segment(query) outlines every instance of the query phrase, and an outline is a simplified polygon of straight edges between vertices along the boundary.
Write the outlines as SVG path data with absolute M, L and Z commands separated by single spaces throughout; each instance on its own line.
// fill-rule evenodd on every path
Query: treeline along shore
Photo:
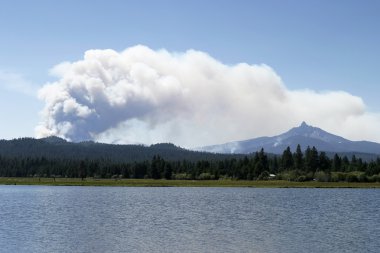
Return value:
M 0 155 L 0 177 L 16 177 L 39 178 L 78 178 L 83 181 L 87 178 L 98 179 L 155 179 L 178 180 L 234 180 L 257 181 L 280 180 L 299 182 L 313 181 L 324 182 L 380 182 L 380 158 L 367 162 L 360 158 L 335 155 L 333 158 L 329 158 L 325 152 L 320 152 L 314 147 L 308 147 L 303 153 L 299 144 L 293 153 L 289 147 L 283 151 L 282 155 L 267 155 L 264 150 L 246 156 L 232 157 L 226 156 L 222 159 L 187 160 L 166 160 L 159 155 L 153 155 L 152 159 L 141 161 L 117 161 L 105 158 L 78 159 L 66 157 L 62 158 L 38 156 L 12 156 Z

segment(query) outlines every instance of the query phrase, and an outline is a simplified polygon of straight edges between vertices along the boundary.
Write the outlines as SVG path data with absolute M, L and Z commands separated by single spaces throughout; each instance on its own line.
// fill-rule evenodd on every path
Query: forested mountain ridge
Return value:
M 38 157 L 78 160 L 88 159 L 92 160 L 97 159 L 107 159 L 116 162 L 135 162 L 151 160 L 154 155 L 158 155 L 164 159 L 169 161 L 186 160 L 190 161 L 207 160 L 221 160 L 227 158 L 238 158 L 244 156 L 236 154 L 232 156 L 224 154 L 216 154 L 205 152 L 187 150 L 169 143 L 161 143 L 148 146 L 140 145 L 120 145 L 91 142 L 92 141 L 76 143 L 70 142 L 55 136 L 40 139 L 28 138 L 22 138 L 10 140 L 0 140 L 0 156 L 13 157 Z

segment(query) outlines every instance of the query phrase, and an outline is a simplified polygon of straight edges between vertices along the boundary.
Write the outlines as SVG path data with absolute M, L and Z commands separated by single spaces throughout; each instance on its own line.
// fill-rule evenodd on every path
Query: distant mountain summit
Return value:
M 262 148 L 269 153 L 280 154 L 289 146 L 294 151 L 299 143 L 304 151 L 309 146 L 315 146 L 320 151 L 339 153 L 348 152 L 352 152 L 376 154 L 380 154 L 380 144 L 378 143 L 366 141 L 351 141 L 339 136 L 327 132 L 317 127 L 314 127 L 302 122 L 300 126 L 295 127 L 284 133 L 273 137 L 261 137 L 247 140 L 231 142 L 223 144 L 202 147 L 197 150 L 219 153 L 239 153 L 246 154 L 258 151 Z

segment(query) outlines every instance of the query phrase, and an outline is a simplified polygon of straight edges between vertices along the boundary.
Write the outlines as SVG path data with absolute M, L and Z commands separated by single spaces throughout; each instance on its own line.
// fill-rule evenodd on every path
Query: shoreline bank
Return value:
M 319 182 L 315 181 L 301 182 L 297 182 L 281 180 L 257 181 L 235 180 L 167 180 L 161 179 L 157 180 L 151 179 L 101 179 L 87 178 L 82 181 L 80 178 L 22 178 L 15 177 L 11 178 L 8 177 L 4 178 L 0 178 L 0 185 L 35 185 L 58 186 L 101 186 L 136 187 L 242 187 L 265 188 L 380 188 L 380 183 L 348 182 Z

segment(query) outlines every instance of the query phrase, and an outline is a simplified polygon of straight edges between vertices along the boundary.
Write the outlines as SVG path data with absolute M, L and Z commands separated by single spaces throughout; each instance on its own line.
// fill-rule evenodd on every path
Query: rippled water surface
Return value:
M 380 189 L 265 189 L 243 188 L 157 188 L 79 187 L 11 186 L 0 186 L 0 252 L 380 252 Z

